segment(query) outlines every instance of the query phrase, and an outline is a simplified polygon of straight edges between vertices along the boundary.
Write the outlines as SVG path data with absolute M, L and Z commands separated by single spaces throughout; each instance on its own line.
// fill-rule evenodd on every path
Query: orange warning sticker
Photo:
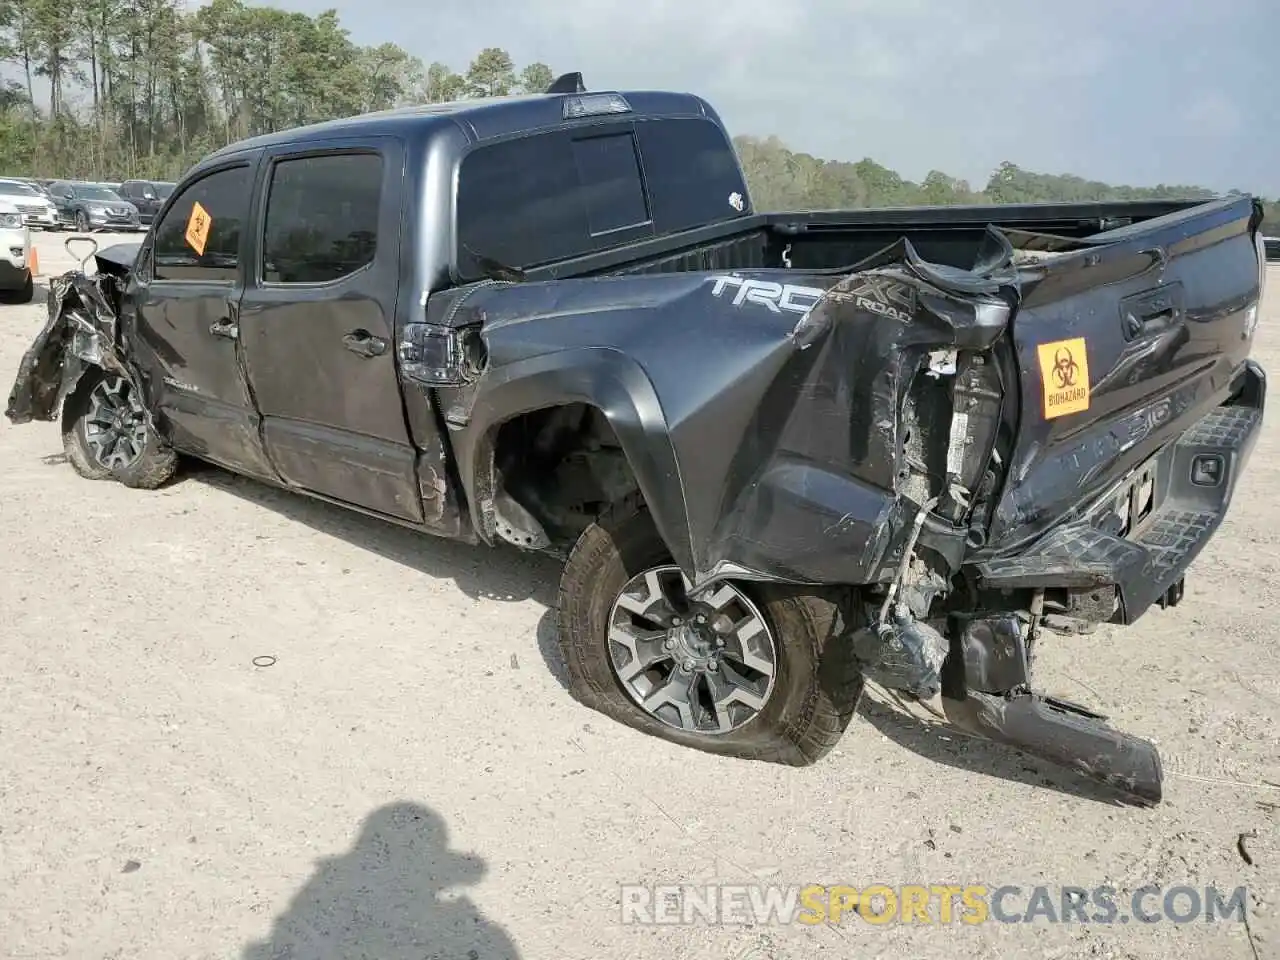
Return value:
M 1043 388 L 1043 409 L 1046 420 L 1088 410 L 1090 403 L 1090 383 L 1086 342 L 1083 337 L 1037 345 Z
M 212 219 L 206 210 L 199 202 L 194 202 L 185 233 L 185 240 L 199 255 L 203 255 L 212 224 Z

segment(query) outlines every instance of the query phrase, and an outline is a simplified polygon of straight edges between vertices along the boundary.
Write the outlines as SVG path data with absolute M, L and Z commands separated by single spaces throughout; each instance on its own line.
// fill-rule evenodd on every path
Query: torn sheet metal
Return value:
M 93 366 L 119 372 L 136 384 L 140 381 L 121 341 L 118 308 L 122 280 L 122 265 L 98 254 L 99 266 L 97 274 L 91 278 L 82 271 L 73 271 L 50 279 L 47 320 L 22 359 L 6 407 L 5 416 L 15 424 L 56 419 L 64 398 L 73 390 L 87 368 Z
M 450 325 L 481 324 L 490 362 L 479 383 L 444 397 L 463 482 L 469 493 L 487 488 L 487 459 L 495 426 L 517 410 L 582 401 L 603 410 L 636 473 L 645 501 L 681 567 L 697 582 L 724 575 L 793 582 L 868 583 L 893 575 L 892 548 L 913 510 L 903 499 L 923 503 L 945 479 L 950 410 L 936 451 L 944 462 L 923 490 L 908 490 L 904 409 L 920 373 L 939 368 L 936 355 L 987 351 L 1006 334 L 1019 283 L 1008 240 L 992 229 L 968 271 L 926 263 L 905 239 L 850 270 L 811 272 L 778 269 L 608 277 L 588 283 L 533 282 L 471 290 L 461 306 L 442 296 L 428 306 L 428 321 Z M 477 529 L 487 532 L 483 497 L 471 499 Z M 956 377 L 934 377 L 945 394 Z

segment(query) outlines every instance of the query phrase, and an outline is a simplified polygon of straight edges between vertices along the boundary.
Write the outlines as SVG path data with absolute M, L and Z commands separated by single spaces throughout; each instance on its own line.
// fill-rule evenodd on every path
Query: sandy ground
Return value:
M 1165 803 L 1153 811 L 1116 807 L 1055 769 L 994 746 L 943 736 L 876 707 L 865 708 L 836 754 L 804 771 L 709 757 L 638 735 L 584 709 L 566 694 L 552 644 L 555 563 L 420 536 L 204 468 L 153 494 L 79 479 L 63 461 L 54 425 L 0 426 L 0 957 L 13 958 L 479 958 L 756 960 L 817 957 L 1280 958 L 1280 745 L 1280 586 L 1280 426 L 1272 416 L 1224 529 L 1192 569 L 1185 603 L 1127 630 L 1045 642 L 1043 685 L 1109 713 L 1121 727 L 1159 741 L 1168 771 Z M 732 883 L 1115 885 L 1123 898 L 1142 885 L 1249 888 L 1252 944 L 1242 923 L 873 925 L 856 918 L 831 926 L 639 926 L 620 923 L 619 884 Z M 0 367 L 5 386 L 44 315 L 43 303 L 0 307 Z M 1273 269 L 1256 355 L 1280 370 L 1280 269 Z M 45 273 L 70 266 L 58 236 L 38 235 Z

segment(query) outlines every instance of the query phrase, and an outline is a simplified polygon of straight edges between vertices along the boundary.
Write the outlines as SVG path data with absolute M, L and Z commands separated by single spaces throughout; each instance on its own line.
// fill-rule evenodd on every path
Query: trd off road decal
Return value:
M 1088 410 L 1090 403 L 1090 385 L 1086 342 L 1083 337 L 1037 345 L 1037 349 L 1043 388 L 1043 409 L 1046 420 Z
M 848 290 L 836 290 L 831 293 L 831 298 L 838 301 L 851 302 L 860 309 L 906 324 L 912 322 L 916 309 L 915 290 L 907 284 L 885 277 L 869 276 L 858 281 L 856 286 Z
M 718 298 L 730 290 L 734 291 L 733 306 L 740 306 L 747 303 L 763 306 L 776 313 L 784 311 L 802 314 L 807 313 L 826 292 L 820 288 L 773 282 L 747 278 L 734 275 L 715 277 L 712 295 Z

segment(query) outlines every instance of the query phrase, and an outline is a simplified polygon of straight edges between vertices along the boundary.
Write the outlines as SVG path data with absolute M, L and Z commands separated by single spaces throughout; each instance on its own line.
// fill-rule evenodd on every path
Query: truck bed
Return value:
M 989 225 L 1035 234 L 1078 239 L 1200 205 L 1204 200 L 1164 200 L 1152 201 L 877 208 L 763 214 L 643 242 L 529 271 L 529 279 L 537 280 L 592 276 L 772 268 L 787 266 L 809 270 L 838 269 L 860 261 L 906 236 L 921 256 L 934 263 L 969 268 Z

